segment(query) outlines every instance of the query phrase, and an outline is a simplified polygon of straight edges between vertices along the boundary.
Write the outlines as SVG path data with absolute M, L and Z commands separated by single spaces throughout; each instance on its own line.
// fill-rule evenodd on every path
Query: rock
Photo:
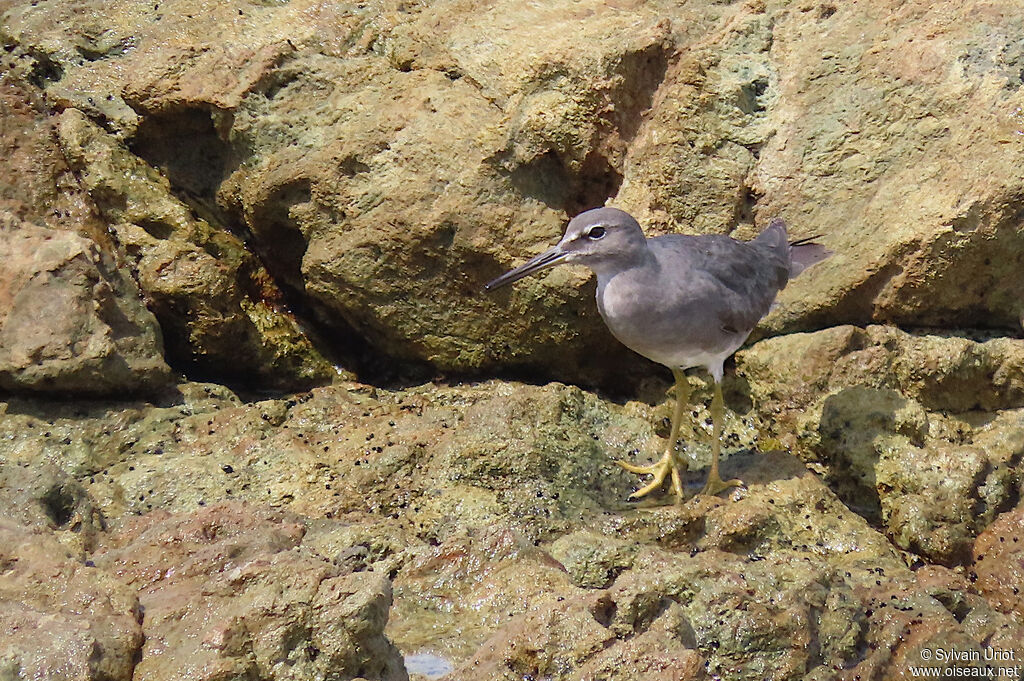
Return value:
M 447 677 L 455 680 L 484 678 L 509 681 L 530 678 L 586 679 L 592 678 L 615 679 L 668 678 L 685 680 L 705 678 L 699 654 L 677 641 L 677 629 L 686 626 L 680 607 L 671 602 L 653 622 L 645 622 L 641 631 L 617 632 L 609 627 L 609 618 L 615 606 L 607 597 L 590 597 L 536 609 L 506 625 L 466 664 Z
M 8 213 L 0 215 L 0 251 L 6 254 L 0 275 L 0 388 L 12 391 L 91 394 L 96 395 L 152 391 L 165 386 L 171 374 L 162 357 L 162 343 L 156 321 L 139 299 L 136 284 L 119 270 L 116 261 L 92 240 L 72 232 L 51 229 L 23 222 Z
M 386 576 L 368 572 L 348 573 L 300 545 L 305 530 L 300 520 L 281 513 L 235 503 L 224 503 L 179 516 L 157 511 L 124 525 L 93 557 L 97 564 L 114 572 L 137 590 L 146 615 L 143 625 L 145 640 L 135 679 L 206 679 L 236 677 L 267 679 L 321 678 L 399 680 L 408 678 L 396 649 L 382 635 L 392 595 Z
M 0 627 L 5 633 L 0 639 L 0 673 L 6 679 L 132 681 L 136 659 L 143 645 L 142 614 L 135 592 L 109 573 L 73 558 L 66 549 L 44 530 L 32 529 L 0 517 Z
M 967 562 L 974 538 L 1002 512 L 1011 508 L 1019 496 L 1022 473 L 1021 462 L 1024 457 L 1024 411 L 1004 413 L 973 433 L 972 442 L 962 445 L 939 442 L 932 446 L 890 451 L 880 459 L 877 470 L 878 487 L 882 501 L 883 518 L 897 545 L 944 564 L 962 564 Z
M 0 487 L 7 502 L 0 510 L 0 517 L 39 532 L 52 536 L 80 561 L 84 561 L 87 553 L 93 549 L 100 532 L 105 528 L 105 520 L 82 485 L 53 464 L 40 463 L 16 465 L 0 459 Z
M 1024 374 L 1024 350 L 1020 343 L 1003 337 L 981 342 L 965 338 L 909 334 L 890 327 L 839 327 L 812 334 L 796 334 L 760 342 L 737 356 L 738 368 L 760 412 L 772 415 L 762 423 L 769 436 L 795 448 L 806 461 L 822 465 L 830 484 L 850 506 L 875 522 L 883 523 L 896 544 L 946 565 L 966 563 L 975 537 L 1001 513 L 1016 504 L 1024 449 L 1024 401 L 1020 388 Z
M 1018 508 L 1001 515 L 978 536 L 973 548 L 973 572 L 976 577 L 975 587 L 1000 611 L 1021 618 L 1024 614 L 1024 540 L 1020 529 L 1024 518 L 1024 509 Z
M 705 678 L 704 674 L 738 679 L 783 678 L 896 678 L 922 662 L 921 650 L 945 646 L 982 655 L 985 645 L 1020 656 L 1020 624 L 996 611 L 953 572 L 935 567 L 911 572 L 894 549 L 862 519 L 849 512 L 818 480 L 782 455 L 767 455 L 744 475 L 749 479 L 748 494 L 735 500 L 699 499 L 642 513 L 610 513 L 588 530 L 637 549 L 635 561 L 607 589 L 582 591 L 552 584 L 560 599 L 527 600 L 525 612 L 508 620 L 453 674 L 453 678 L 607 678 L 640 679 L 658 670 L 668 670 L 672 678 Z M 542 564 L 523 559 L 515 575 L 537 575 Z M 939 668 L 965 666 L 948 662 Z
M 941 470 L 894 485 L 885 534 L 852 511 L 794 456 L 779 452 L 732 451 L 722 473 L 741 476 L 748 486 L 726 498 L 693 498 L 678 506 L 656 499 L 637 505 L 623 502 L 637 481 L 612 464 L 614 457 L 655 457 L 664 445 L 652 424 L 670 405 L 618 404 L 561 384 L 534 386 L 493 381 L 474 385 L 428 385 L 393 391 L 341 383 L 292 397 L 247 403 L 216 385 L 183 384 L 176 404 L 52 405 L 36 400 L 11 401 L 0 423 L 0 442 L 11 459 L 62 461 L 118 529 L 100 536 L 92 561 L 136 587 L 147 614 L 139 674 L 174 677 L 247 672 L 271 679 L 285 673 L 268 660 L 289 659 L 311 676 L 332 654 L 349 676 L 375 677 L 356 663 L 363 651 L 397 662 L 389 640 L 407 654 L 431 654 L 455 667 L 453 678 L 498 678 L 535 673 L 561 679 L 644 678 L 640 670 L 697 678 L 843 678 L 838 669 L 876 678 L 893 678 L 919 662 L 921 649 L 955 645 L 964 650 L 1013 649 L 1024 636 L 1013 616 L 993 606 L 955 571 L 928 564 L 935 557 L 977 533 L 997 514 L 976 506 L 970 523 L 959 526 L 952 495 L 942 516 L 937 503 L 922 511 L 924 540 L 898 548 L 897 511 L 935 495 Z M 321 631 L 316 659 L 307 650 L 308 632 L 286 653 L 281 642 L 294 625 L 304 632 Z M 368 628 L 352 633 L 327 613 L 352 607 Z M 258 608 L 270 583 L 289 587 L 267 610 Z M 394 603 L 383 639 L 388 574 L 393 576 Z M 980 425 L 975 431 L 977 451 L 1003 451 L 1005 445 L 985 443 Z M 1010 440 L 1010 409 L 992 423 Z M 993 468 L 983 494 L 996 492 L 1001 469 Z M 705 473 L 695 467 L 686 478 L 694 489 Z M 876 464 L 880 480 L 889 474 L 885 458 Z M 382 679 L 399 666 L 380 668 Z M 184 641 L 185 631 L 203 634 Z
M 26 62 L 5 51 L 0 58 L 0 102 L 4 114 L 0 119 L 0 148 L 4 156 L 4 163 L 0 170 L 0 211 L 9 212 L 21 220 L 52 228 L 73 231 L 97 241 L 105 250 L 110 243 L 105 227 L 95 214 L 95 208 L 87 192 L 82 189 L 63 156 L 56 139 L 54 122 L 41 89 L 32 83 L 33 75 Z
M 94 394 L 158 390 L 170 376 L 161 358 L 162 348 L 156 321 L 139 302 L 137 286 L 119 270 L 123 264 L 87 193 L 83 191 L 61 152 L 42 92 L 30 82 L 31 76 L 24 64 L 5 52 L 0 80 L 0 105 L 4 112 L 0 125 L 0 146 L 6 159 L 0 174 L 0 244 L 6 257 L 0 272 L 0 387 L 17 391 L 82 392 Z
M 513 372 L 540 383 L 553 377 L 647 395 L 647 402 L 614 401 L 562 384 L 453 381 L 390 389 L 345 382 L 279 398 L 189 382 L 153 396 L 154 403 L 125 399 L 127 378 L 150 369 L 61 369 L 60 389 L 98 391 L 121 401 L 7 400 L 0 415 L 0 481 L 16 503 L 5 512 L 64 573 L 87 572 L 73 557 L 89 556 L 97 577 L 81 587 L 86 599 L 125 593 L 118 573 L 146 607 L 142 630 L 122 625 L 134 601 L 118 601 L 100 620 L 115 623 L 61 652 L 87 678 L 405 678 L 398 651 L 434 653 L 455 667 L 451 678 L 894 678 L 913 674 L 925 651 L 961 650 L 967 658 L 990 647 L 1022 657 L 1019 603 L 1009 544 L 1024 461 L 1024 355 L 1019 340 L 947 330 L 967 325 L 1020 334 L 1022 168 L 1021 25 L 1014 3 L 638 3 L 626 1 L 369 4 L 3 1 L 0 145 L 13 162 L 0 182 L 8 239 L 36 238 L 41 230 L 113 293 L 87 330 L 114 349 L 74 358 L 102 365 L 106 356 L 159 363 L 152 376 L 167 376 L 150 331 L 121 332 L 99 314 L 123 306 L 134 320 L 141 307 L 109 228 L 134 265 L 168 339 L 169 354 L 188 369 L 252 386 L 305 387 L 327 379 L 333 371 L 286 308 L 327 331 L 335 349 L 358 359 L 359 369 L 375 380 L 417 369 L 458 376 Z M 587 273 L 564 268 L 488 297 L 480 284 L 550 244 L 577 210 L 611 201 L 636 213 L 651 232 L 731 232 L 749 238 L 774 215 L 787 219 L 794 236 L 816 233 L 838 253 L 791 284 L 759 335 L 879 320 L 935 330 L 917 335 L 883 327 L 836 326 L 754 344 L 740 356 L 729 385 L 726 470 L 748 484 L 728 497 L 624 502 L 638 480 L 615 467 L 614 458 L 643 461 L 661 454 L 669 402 L 656 393 L 664 371 L 636 358 L 609 337 L 595 311 Z M 707 459 L 706 401 L 692 408 L 683 439 L 692 487 Z M 0 654 L 0 674 L 14 677 L 39 641 Z M 53 362 L 22 363 L 17 390 L 49 389 L 37 375 Z M 23 617 L 22 583 L 10 584 L 11 617 Z M 100 671 L 85 669 L 76 651 L 96 646 Z M 76 305 L 96 296 L 48 282 Z M 940 673 L 979 666 L 970 660 L 941 661 Z M 32 323 L 76 323 L 74 314 L 43 315 Z M 38 613 L 64 613 L 63 603 L 38 605 Z M 394 614 L 384 630 L 393 576 Z
M 651 436 L 651 418 L 644 405 L 614 406 L 572 386 L 537 387 L 490 382 L 474 386 L 444 388 L 432 385 L 395 393 L 353 383 L 321 388 L 290 398 L 244 403 L 231 393 L 196 384 L 183 385 L 178 405 L 104 405 L 83 415 L 72 409 L 53 412 L 35 402 L 19 402 L 0 423 L 0 431 L 26 463 L 38 458 L 57 457 L 68 472 L 82 481 L 109 519 L 161 509 L 182 512 L 219 500 L 237 499 L 284 506 L 309 517 L 346 513 L 369 513 L 406 518 L 419 531 L 438 540 L 469 527 L 483 528 L 505 518 L 533 541 L 572 524 L 587 509 L 600 509 L 599 498 L 624 499 L 638 481 L 614 465 L 600 442 L 607 437 L 616 456 L 635 450 L 649 457 L 662 442 Z
M 924 5 L 906 6 L 896 2 L 841 8 L 836 4 L 807 2 L 770 13 L 770 74 L 757 108 L 765 107 L 774 133 L 757 151 L 758 164 L 749 182 L 760 222 L 777 213 L 789 218 L 799 234 L 823 233 L 837 255 L 816 267 L 813 276 L 797 278 L 785 299 L 796 302 L 769 322 L 769 329 L 796 328 L 796 319 L 841 320 L 850 323 L 886 321 L 908 326 L 1014 328 L 1020 314 L 1024 245 L 1018 228 L 1023 170 L 1015 160 L 1024 144 L 1020 121 L 1013 113 L 1021 104 L 1019 17 L 1006 11 L 1010 4 L 989 5 L 968 1 L 946 5 L 939 15 Z M 891 31 L 880 17 L 898 17 L 900 28 Z
M 228 381 L 278 389 L 300 389 L 328 381 L 336 373 L 285 309 L 283 295 L 264 268 L 237 237 L 195 216 L 193 210 L 173 195 L 167 180 L 76 109 L 63 112 L 57 129 L 62 149 L 133 262 L 137 278 L 163 328 L 171 357 L 176 363 L 202 375 L 219 377 Z
M 1019 329 L 1024 247 L 1017 229 L 1024 172 L 1017 161 L 1021 148 L 1015 13 L 966 0 L 946 6 L 941 17 L 895 3 L 837 9 L 828 4 L 716 3 L 677 5 L 555 2 L 541 8 L 513 0 L 486 7 L 448 0 L 426 12 L 414 5 L 386 2 L 368 11 L 344 4 L 328 11 L 311 1 L 197 12 L 194 0 L 170 0 L 157 6 L 137 0 L 110 7 L 90 2 L 77 9 L 15 1 L 5 15 L 4 38 L 55 104 L 97 122 L 168 179 L 174 192 L 195 197 L 212 221 L 247 231 L 269 270 L 341 345 L 415 366 L 462 373 L 503 371 L 618 387 L 659 370 L 622 349 L 602 327 L 585 272 L 564 269 L 485 298 L 478 293 L 483 282 L 556 240 L 568 215 L 609 201 L 635 212 L 653 235 L 670 231 L 729 232 L 748 237 L 777 214 L 789 220 L 795 237 L 819 232 L 837 255 L 793 282 L 759 335 L 848 322 Z M 238 258 L 204 253 L 203 241 L 154 244 L 145 226 L 168 229 L 156 204 L 157 220 L 123 231 L 151 274 L 175 262 L 174 302 L 191 312 L 166 325 L 184 349 L 190 332 L 199 330 L 212 349 L 209 366 L 232 366 L 214 327 L 200 322 L 204 308 L 184 285 L 195 283 L 250 341 L 271 340 L 257 367 L 277 363 L 285 375 L 306 376 L 320 366 L 274 300 L 255 314 L 227 289 L 247 279 L 231 273 Z M 147 195 L 143 182 L 122 184 L 114 196 Z M 878 16 L 900 15 L 901 30 L 892 32 Z M 380 361 L 362 357 L 367 372 L 386 373 Z M 284 335 L 262 333 L 256 314 Z
M 561 232 L 566 212 L 603 202 L 613 173 L 602 153 L 599 126 L 616 127 L 610 104 L 606 122 L 580 123 L 605 107 L 604 98 L 631 110 L 641 105 L 652 78 L 636 83 L 628 63 L 664 62 L 659 16 L 645 12 L 623 41 L 625 16 L 562 6 L 508 23 L 540 52 L 513 56 L 498 42 L 479 55 L 477 35 L 499 35 L 508 18 L 507 7 L 496 7 L 470 19 L 454 2 L 438 12 L 452 14 L 438 27 L 435 12 L 388 11 L 377 28 L 356 30 L 346 39 L 373 44 L 379 53 L 357 53 L 320 71 L 309 43 L 288 56 L 271 98 L 246 100 L 234 129 L 252 142 L 258 161 L 237 171 L 223 185 L 220 197 L 238 209 L 257 238 L 267 243 L 286 241 L 295 247 L 274 254 L 303 286 L 325 323 L 347 322 L 379 353 L 410 363 L 427 363 L 443 371 L 483 371 L 500 365 L 592 381 L 611 374 L 625 378 L 640 361 L 621 351 L 604 328 L 593 305 L 593 291 L 578 273 L 563 273 L 493 297 L 480 295 L 482 284 L 510 264 L 541 249 Z M 552 41 L 537 41 L 537 33 L 569 15 L 599 36 L 617 36 L 615 45 L 599 40 L 587 64 L 573 64 Z M 551 77 L 542 65 L 548 56 L 557 57 L 569 74 L 561 91 L 552 92 L 540 85 Z M 301 135 L 292 142 L 276 132 L 282 127 L 294 131 L 317 129 L 316 139 Z M 538 91 L 538 97 L 504 97 L 517 87 Z M 324 111 L 324 90 L 332 91 L 330 108 Z M 322 25 L 315 32 L 330 34 L 338 29 Z M 430 68 L 415 67 L 421 57 Z
M 389 634 L 407 652 L 428 650 L 459 663 L 473 656 L 495 630 L 531 609 L 544 610 L 583 592 L 572 584 L 566 569 L 507 520 L 493 523 L 489 528 L 466 527 L 463 531 L 433 545 L 416 542 L 404 546 L 395 579 L 395 605 L 388 629 Z
M 767 407 L 779 402 L 805 406 L 825 392 L 856 386 L 895 390 L 930 411 L 965 412 L 1024 408 L 1024 345 L 1015 339 L 1003 338 L 980 340 L 941 334 L 912 334 L 893 327 L 872 325 L 864 328 L 841 326 L 807 334 L 793 334 L 761 342 L 740 353 L 736 362 L 751 386 L 751 397 Z
M 0 247 L 5 255 L 0 274 L 0 386 L 5 390 L 104 394 L 158 390 L 170 377 L 163 360 L 160 332 L 154 319 L 140 302 L 136 285 L 121 269 L 123 264 L 87 193 L 83 191 L 61 152 L 42 92 L 31 83 L 31 74 L 24 64 L 5 51 L 0 79 L 0 105 L 4 112 L 0 125 L 0 146 L 6 159 L 0 174 Z
M 575 585 L 585 588 L 604 588 L 610 585 L 617 575 L 630 567 L 635 553 L 635 547 L 616 541 L 598 533 L 584 531 L 560 536 L 550 547 L 550 554 L 565 567 Z
M 636 131 L 621 167 L 622 185 L 615 198 L 618 204 L 628 207 L 653 235 L 669 232 L 729 233 L 738 227 L 746 239 L 753 235 L 754 211 L 760 198 L 750 187 L 759 167 L 759 153 L 781 125 L 774 112 L 780 108 L 778 82 L 781 77 L 801 68 L 802 64 L 780 63 L 777 42 L 784 30 L 781 25 L 793 20 L 790 12 L 761 3 L 746 3 L 723 10 L 710 3 L 701 8 L 688 8 L 690 15 L 672 19 L 678 48 L 654 94 L 651 106 L 634 124 Z M 803 225 L 795 224 L 791 228 L 799 231 Z

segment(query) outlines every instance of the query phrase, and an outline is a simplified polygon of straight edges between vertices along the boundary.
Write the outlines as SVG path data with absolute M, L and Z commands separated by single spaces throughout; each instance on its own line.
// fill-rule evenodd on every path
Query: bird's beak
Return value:
M 484 290 L 490 291 L 515 282 L 525 277 L 553 266 L 564 260 L 569 254 L 560 245 L 556 246 L 537 256 L 520 266 L 505 273 L 486 284 Z

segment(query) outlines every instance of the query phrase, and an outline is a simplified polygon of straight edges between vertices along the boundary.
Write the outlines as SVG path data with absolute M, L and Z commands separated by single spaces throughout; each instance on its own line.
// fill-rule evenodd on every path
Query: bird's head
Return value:
M 569 223 L 563 236 L 557 245 L 516 268 L 491 281 L 485 286 L 485 290 L 493 290 L 561 263 L 574 263 L 586 265 L 596 270 L 606 263 L 627 259 L 646 250 L 646 241 L 641 228 L 635 219 L 624 211 L 609 207 L 587 210 L 573 218 Z

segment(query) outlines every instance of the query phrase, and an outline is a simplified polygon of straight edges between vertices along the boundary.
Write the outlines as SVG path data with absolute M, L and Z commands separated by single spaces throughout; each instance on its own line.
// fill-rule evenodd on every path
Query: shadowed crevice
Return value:
M 209 107 L 182 107 L 143 114 L 136 133 L 129 142 L 130 150 L 151 165 L 161 170 L 174 188 L 205 200 L 211 205 L 215 205 L 216 193 L 221 184 L 238 163 L 229 143 L 220 138 L 214 123 L 213 112 Z
M 509 178 L 514 187 L 523 195 L 538 200 L 553 209 L 562 211 L 571 216 L 592 208 L 604 206 L 608 198 L 616 195 L 623 179 L 622 175 L 607 158 L 594 151 L 586 159 L 578 173 L 571 172 L 561 157 L 555 151 L 549 151 L 532 161 L 518 166 L 510 173 Z

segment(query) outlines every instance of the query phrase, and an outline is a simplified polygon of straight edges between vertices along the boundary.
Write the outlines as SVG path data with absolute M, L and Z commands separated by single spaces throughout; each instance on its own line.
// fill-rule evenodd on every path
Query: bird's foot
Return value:
M 643 475 L 653 475 L 655 479 L 630 495 L 629 499 L 638 499 L 660 488 L 667 476 L 671 473 L 672 479 L 672 490 L 680 502 L 683 497 L 683 492 L 679 464 L 671 452 L 666 452 L 658 462 L 649 466 L 639 466 L 619 460 L 615 462 L 622 468 L 633 473 Z
M 717 471 L 713 471 L 709 476 L 704 486 L 698 493 L 703 495 L 714 496 L 724 491 L 733 487 L 742 487 L 746 485 L 739 479 L 733 479 L 726 481 L 722 480 Z

